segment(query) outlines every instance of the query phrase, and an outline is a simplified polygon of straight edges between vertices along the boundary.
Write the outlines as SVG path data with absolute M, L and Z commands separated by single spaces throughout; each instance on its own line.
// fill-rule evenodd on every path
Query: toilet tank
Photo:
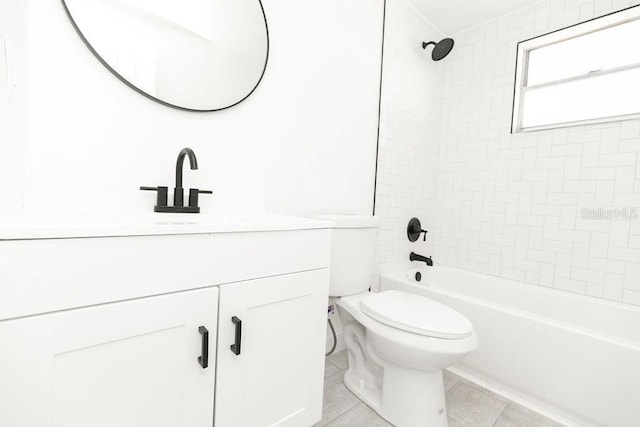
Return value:
M 330 265 L 330 284 L 329 295 L 334 297 L 351 295 L 366 291 L 371 285 L 371 280 L 375 270 L 375 259 L 378 227 L 380 223 L 378 218 L 372 216 L 356 215 L 319 215 L 314 217 L 331 222 L 332 226 Z

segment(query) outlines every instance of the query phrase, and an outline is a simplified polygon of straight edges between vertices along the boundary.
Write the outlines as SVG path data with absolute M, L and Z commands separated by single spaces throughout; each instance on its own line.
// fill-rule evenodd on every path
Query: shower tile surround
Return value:
M 624 220 L 582 219 L 582 209 L 640 209 L 640 119 L 516 134 L 510 134 L 516 47 L 517 42 L 637 4 L 640 1 L 556 0 L 542 2 L 453 35 L 456 43 L 452 54 L 440 63 L 432 62 L 426 52 L 417 58 L 417 46 L 423 38 L 438 39 L 443 36 L 403 0 L 387 0 L 387 13 L 376 212 L 382 219 L 378 248 L 380 274 L 412 266 L 407 254 L 412 250 L 434 257 L 434 263 L 640 306 L 640 218 Z M 427 242 L 409 243 L 404 232 L 409 217 L 418 216 L 428 231 Z M 408 34 L 401 37 L 400 28 Z
M 380 131 L 375 214 L 381 218 L 381 223 L 377 248 L 379 269 L 382 274 L 410 267 L 409 253 L 413 251 L 428 256 L 433 253 L 433 222 L 429 219 L 436 193 L 438 139 L 441 108 L 441 90 L 443 74 L 441 63 L 432 62 L 429 51 L 422 50 L 421 41 L 441 40 L 444 35 L 432 26 L 406 0 L 387 0 L 386 5 Z M 423 227 L 428 230 L 426 241 L 421 238 L 415 243 L 408 242 L 405 230 L 409 219 L 414 216 L 420 217 Z

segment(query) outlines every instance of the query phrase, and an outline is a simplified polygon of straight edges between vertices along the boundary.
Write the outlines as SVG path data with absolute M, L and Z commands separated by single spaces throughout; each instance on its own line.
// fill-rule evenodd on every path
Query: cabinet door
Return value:
M 310 426 L 321 419 L 327 303 L 329 278 L 328 269 L 324 269 L 220 286 L 219 336 L 218 343 L 215 419 L 215 427 Z M 237 337 L 238 321 L 241 321 L 241 337 Z
M 212 425 L 213 409 L 217 304 L 217 288 L 199 290 L 146 298 L 0 322 L 0 425 L 30 427 L 166 427 L 208 427 Z M 210 348 L 207 369 L 200 365 L 204 342 L 200 326 L 207 328 Z

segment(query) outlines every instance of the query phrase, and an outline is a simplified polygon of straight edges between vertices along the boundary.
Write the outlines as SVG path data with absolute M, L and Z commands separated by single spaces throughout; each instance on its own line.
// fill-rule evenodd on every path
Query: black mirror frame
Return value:
M 141 95 L 158 103 L 172 108 L 184 111 L 203 113 L 226 110 L 237 105 L 245 100 L 253 94 L 262 81 L 266 71 L 269 57 L 270 45 L 269 29 L 265 12 L 261 0 L 257 0 L 260 6 L 264 20 L 267 41 L 265 61 L 260 77 L 255 85 L 248 94 L 238 101 L 225 107 L 207 110 L 193 109 L 169 103 L 153 96 L 139 88 L 125 78 L 120 74 L 105 61 L 92 46 L 83 34 L 76 22 L 73 18 L 66 4 L 65 0 L 61 0 L 64 10 L 76 32 L 85 45 L 105 68 L 106 68 L 123 83 Z

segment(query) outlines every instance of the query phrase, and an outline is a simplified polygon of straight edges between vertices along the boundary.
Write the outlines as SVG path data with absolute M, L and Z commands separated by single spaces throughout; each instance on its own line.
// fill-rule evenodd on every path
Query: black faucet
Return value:
M 202 190 L 195 188 L 191 188 L 189 192 L 189 205 L 184 207 L 184 190 L 182 186 L 183 170 L 184 159 L 188 156 L 190 164 L 190 167 L 193 171 L 198 169 L 197 159 L 193 150 L 189 148 L 183 148 L 179 153 L 176 164 L 176 181 L 174 191 L 174 202 L 173 206 L 168 206 L 167 199 L 168 188 L 160 186 L 158 187 L 140 187 L 140 190 L 154 191 L 158 192 L 157 201 L 153 211 L 158 212 L 187 213 L 199 213 L 200 209 L 198 205 L 198 198 L 199 194 L 212 194 L 212 191 L 206 190 Z
M 433 266 L 433 261 L 431 257 L 426 257 L 419 254 L 414 253 L 416 252 L 411 252 L 409 257 L 410 261 L 414 261 L 425 262 L 427 266 Z
M 183 196 L 184 197 L 182 185 L 183 177 L 183 168 L 185 157 L 188 156 L 191 170 L 197 170 L 198 168 L 197 160 L 195 154 L 193 150 L 189 148 L 183 148 L 179 153 L 176 164 L 176 175 L 174 193 L 174 206 L 176 207 L 185 205 L 184 204 Z

